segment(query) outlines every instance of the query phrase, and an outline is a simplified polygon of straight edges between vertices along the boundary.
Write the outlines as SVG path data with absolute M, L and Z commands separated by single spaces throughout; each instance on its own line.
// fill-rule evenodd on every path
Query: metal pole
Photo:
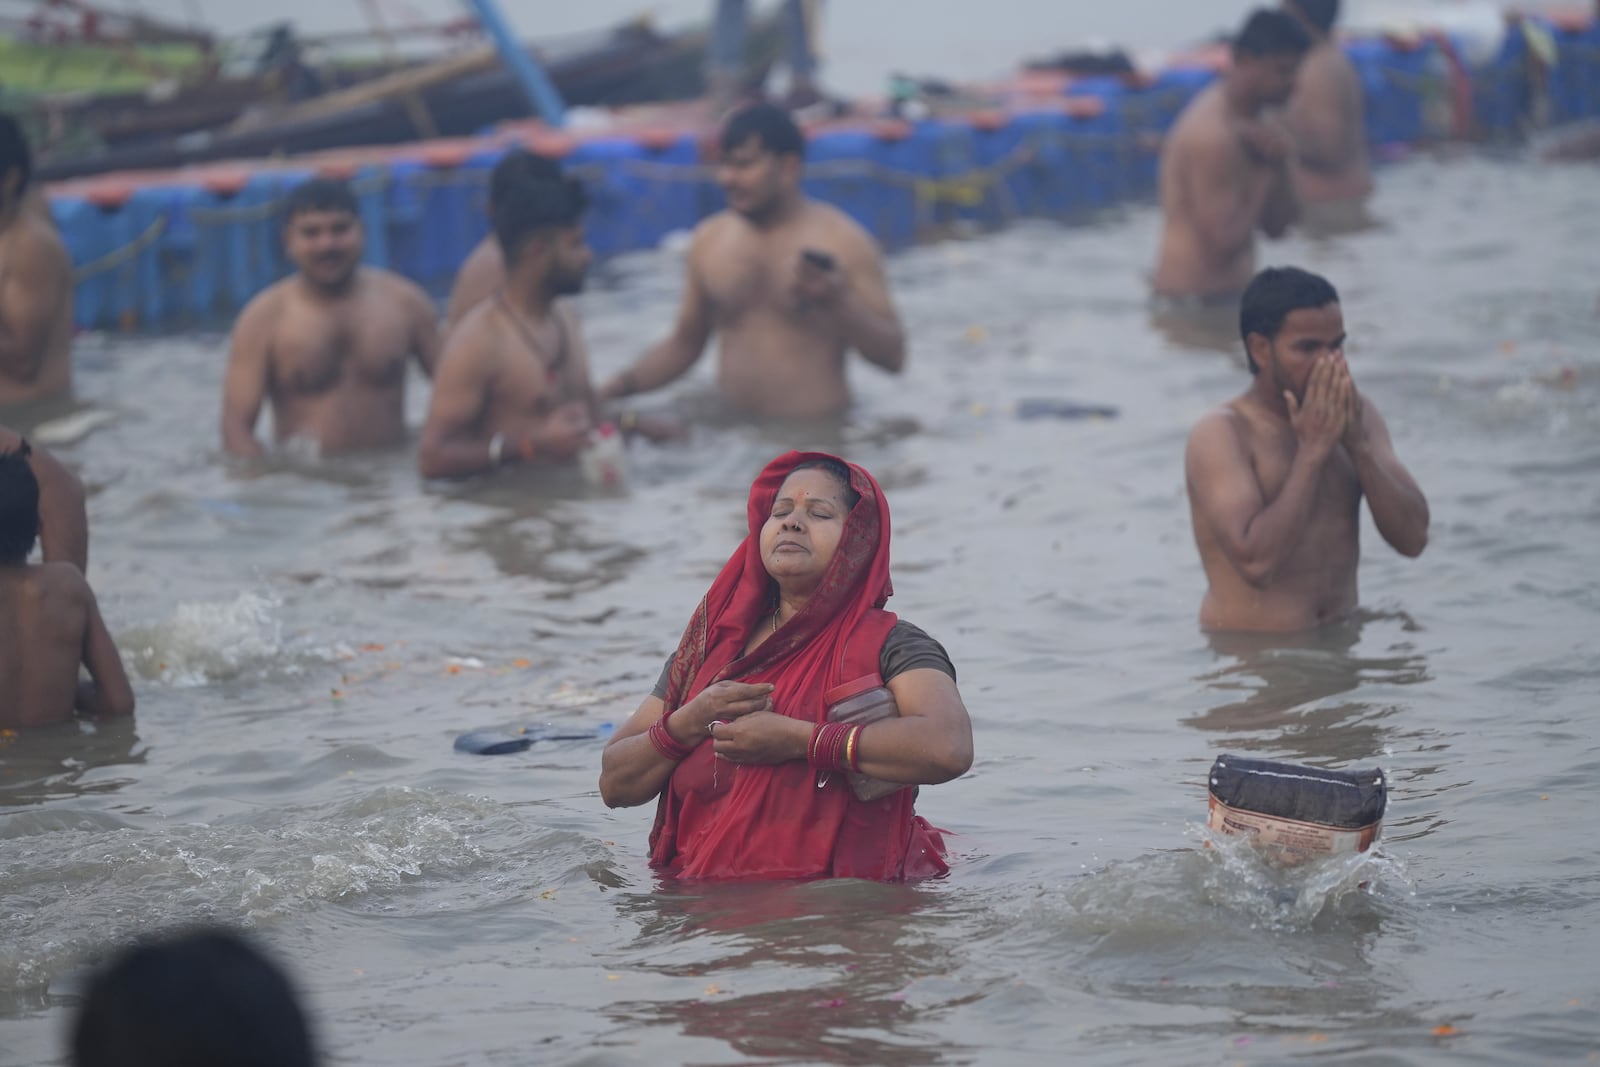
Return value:
M 518 81 L 533 110 L 552 126 L 563 126 L 565 119 L 565 106 L 558 91 L 540 66 L 521 45 L 511 27 L 492 0 L 465 0 L 476 16 L 481 27 L 491 38 L 502 60 Z

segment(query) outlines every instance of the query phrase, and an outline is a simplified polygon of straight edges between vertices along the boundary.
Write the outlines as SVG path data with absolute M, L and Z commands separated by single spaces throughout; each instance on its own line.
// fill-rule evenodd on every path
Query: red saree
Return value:
M 679 877 L 789 879 L 849 877 L 888 881 L 936 876 L 947 872 L 941 835 L 913 812 L 914 789 L 904 789 L 871 803 L 857 801 L 841 774 L 831 774 L 820 788 L 817 773 L 803 759 L 770 766 L 738 765 L 714 759 L 712 744 L 702 742 L 675 770 L 662 793 L 651 838 L 651 865 Z M 816 592 L 801 610 L 749 656 L 741 654 L 754 625 L 772 615 L 776 587 L 760 558 L 759 535 L 784 479 L 804 461 L 834 457 L 819 453 L 790 452 L 770 462 L 752 486 L 748 504 L 749 534 L 724 567 L 689 623 L 670 667 L 665 702 L 669 710 L 682 706 L 710 685 L 725 679 L 774 684 L 773 701 L 778 713 L 809 722 L 825 721 L 824 693 L 841 682 L 848 663 L 868 662 L 871 672 L 897 617 L 881 609 L 892 592 L 889 576 L 890 516 L 880 487 L 867 471 L 850 463 L 851 485 L 861 498 L 846 518 L 839 547 Z

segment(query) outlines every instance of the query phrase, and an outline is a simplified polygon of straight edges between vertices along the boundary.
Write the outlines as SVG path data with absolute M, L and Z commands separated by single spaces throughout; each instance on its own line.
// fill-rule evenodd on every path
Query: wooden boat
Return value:
M 59 125 L 75 122 L 93 131 L 92 150 L 42 152 L 37 171 L 44 180 L 59 180 L 121 170 L 166 169 L 191 163 L 294 154 L 341 147 L 398 143 L 423 137 L 471 135 L 495 123 L 526 116 L 527 107 L 514 79 L 488 45 L 473 44 L 429 60 L 410 60 L 387 69 L 380 64 L 308 66 L 298 53 L 251 76 L 214 79 L 186 88 L 164 101 L 150 101 L 149 91 L 75 101 L 63 117 L 45 118 Z M 531 47 L 569 106 L 607 106 L 692 99 L 704 93 L 709 26 L 663 35 L 646 21 L 637 20 L 610 29 L 536 44 Z M 775 12 L 752 22 L 747 69 L 764 78 L 781 47 L 781 29 Z M 53 103 L 45 97 L 32 105 L 36 115 L 49 116 Z

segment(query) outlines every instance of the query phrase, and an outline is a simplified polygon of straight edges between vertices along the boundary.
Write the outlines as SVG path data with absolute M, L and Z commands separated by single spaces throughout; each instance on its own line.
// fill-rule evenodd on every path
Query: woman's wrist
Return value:
M 661 721 L 663 727 L 674 742 L 681 744 L 690 744 L 699 738 L 688 738 L 683 735 L 683 731 L 689 729 L 687 706 L 669 710 L 663 715 Z
M 786 718 L 786 722 L 790 723 L 790 759 L 806 761 L 815 731 L 815 725 L 801 720 Z
M 699 739 L 684 742 L 672 732 L 671 728 L 674 711 L 668 709 L 647 732 L 650 742 L 660 755 L 672 762 L 680 762 L 691 754 Z

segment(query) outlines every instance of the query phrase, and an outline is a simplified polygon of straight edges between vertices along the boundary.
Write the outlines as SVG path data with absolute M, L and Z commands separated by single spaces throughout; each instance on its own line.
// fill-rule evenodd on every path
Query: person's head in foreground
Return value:
M 25 198 L 32 180 L 32 156 L 25 134 L 16 118 L 8 114 L 0 113 L 0 216 L 5 215 Z
M 1298 17 L 1316 38 L 1325 38 L 1331 35 L 1340 10 L 1340 0 L 1285 0 L 1285 10 Z
M 799 196 L 801 178 L 804 167 L 805 137 L 788 112 L 771 104 L 753 104 L 737 111 L 726 121 L 721 134 L 721 156 L 716 178 L 724 192 L 730 209 L 758 224 L 772 217 Z
M 1339 298 L 1335 288 L 1323 277 L 1291 266 L 1262 269 L 1253 279 L 1241 299 L 1240 330 L 1250 371 L 1274 397 L 1288 391 L 1302 404 L 1311 372 L 1318 355 L 1342 352 L 1346 336 Z
M 492 228 L 504 258 L 508 280 L 537 287 L 549 298 L 576 294 L 582 290 L 593 257 L 585 236 L 582 220 L 588 206 L 587 193 L 579 179 L 565 176 L 556 161 L 526 153 L 514 153 L 499 164 L 492 175 Z
M 914 785 L 948 781 L 966 772 L 972 760 L 970 723 L 947 654 L 932 638 L 883 609 L 892 591 L 889 574 L 890 516 L 883 490 L 866 470 L 823 453 L 790 452 L 770 462 L 753 483 L 747 503 L 748 533 L 701 602 L 653 695 L 608 745 L 601 778 L 602 795 L 612 806 L 660 801 L 651 844 L 651 865 L 682 878 L 779 878 L 840 877 L 899 881 L 945 872 L 943 839 L 913 811 Z
M 1308 31 L 1294 16 L 1284 11 L 1261 8 L 1252 12 L 1232 43 L 1232 67 L 1228 76 L 1231 84 L 1259 108 L 1280 105 L 1291 99 L 1301 61 L 1314 43 Z
M 317 1061 L 309 1026 L 284 972 L 241 935 L 224 929 L 200 929 L 138 943 L 121 951 L 91 977 L 72 1032 L 71 1067 L 312 1067 Z
M 356 275 L 364 252 L 364 232 L 355 196 L 345 182 L 324 178 L 314 178 L 296 185 L 286 197 L 283 210 L 285 253 L 306 282 L 316 289 L 331 293 L 345 289 Z
M 0 454 L 0 566 L 16 566 L 25 564 L 37 540 L 40 528 L 39 487 L 36 476 L 28 460 L 29 452 L 25 448 Z

